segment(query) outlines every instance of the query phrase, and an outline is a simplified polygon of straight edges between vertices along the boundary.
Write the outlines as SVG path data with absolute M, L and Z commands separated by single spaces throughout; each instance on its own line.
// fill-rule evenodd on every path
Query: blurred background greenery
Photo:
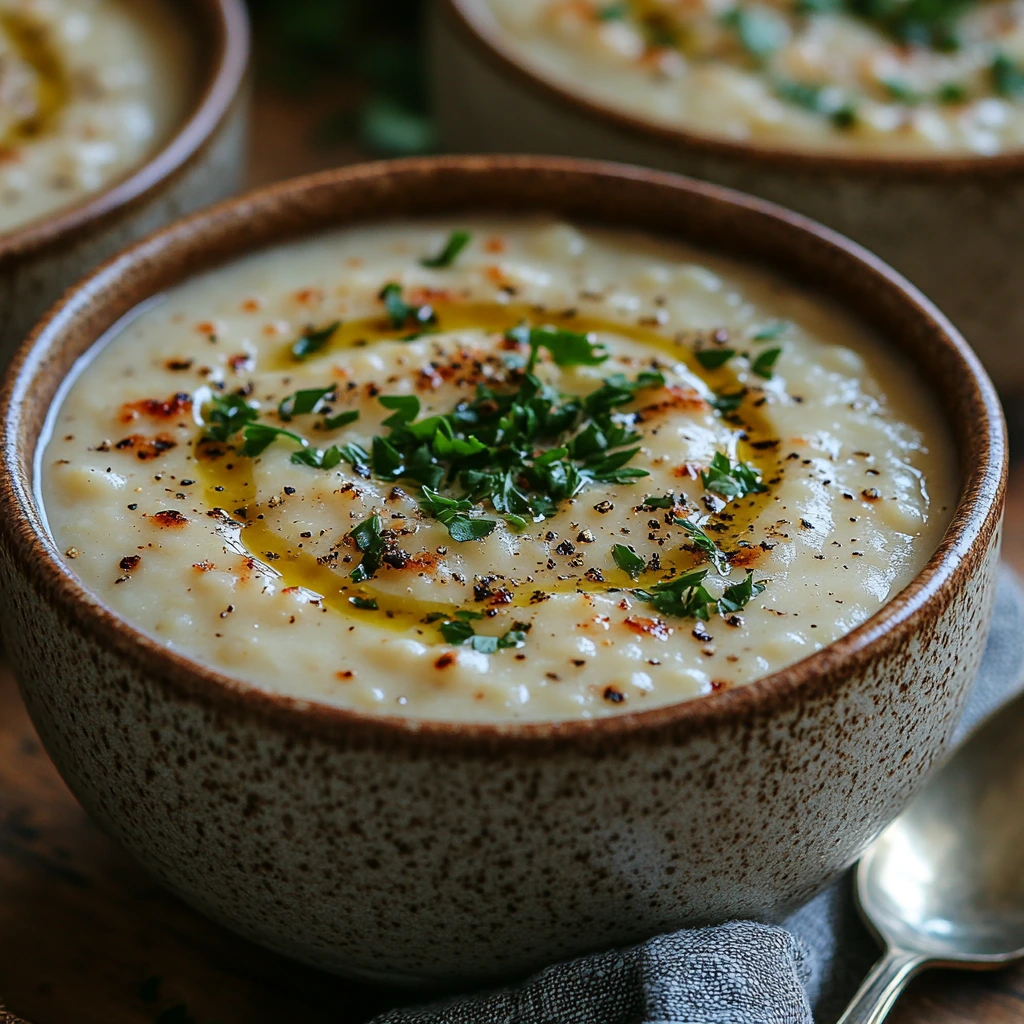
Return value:
M 262 91 L 277 90 L 294 104 L 306 97 L 318 99 L 318 116 L 308 128 L 307 144 L 328 147 L 353 141 L 372 155 L 396 156 L 427 152 L 434 148 L 434 134 L 429 114 L 422 47 L 423 17 L 427 0 L 248 0 L 255 32 L 257 80 Z M 321 109 L 324 94 L 336 98 L 326 109 Z

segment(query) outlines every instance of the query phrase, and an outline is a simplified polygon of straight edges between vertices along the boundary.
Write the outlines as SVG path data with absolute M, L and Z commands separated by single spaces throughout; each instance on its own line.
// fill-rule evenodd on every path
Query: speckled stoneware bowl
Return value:
M 980 355 L 1004 395 L 1024 398 L 1024 195 L 1024 151 L 995 157 L 916 159 L 806 153 L 720 140 L 659 126 L 590 101 L 532 72 L 513 52 L 483 0 L 440 0 L 432 5 L 432 78 L 442 143 L 448 151 L 550 153 L 624 161 L 687 174 L 764 197 L 811 216 L 849 236 L 886 259 L 942 307 Z
M 167 0 L 185 20 L 198 54 L 197 67 L 202 80 L 194 84 L 195 98 L 189 115 L 165 145 L 140 167 L 107 189 L 11 232 L 0 235 L 0 368 L 32 327 L 67 286 L 128 243 L 185 213 L 233 194 L 242 185 L 246 153 L 247 81 L 249 27 L 243 0 Z
M 740 917 L 777 918 L 845 869 L 897 813 L 943 754 L 982 654 L 993 597 L 1005 479 L 1006 442 L 997 396 L 975 357 L 940 313 L 884 264 L 825 229 L 765 203 L 678 177 L 616 166 L 540 158 L 466 157 L 367 165 L 290 182 L 195 215 L 127 250 L 69 293 L 17 355 L 0 400 L 0 595 L 4 639 L 41 738 L 70 787 L 96 819 L 174 892 L 251 939 L 332 971 L 400 982 L 464 982 L 514 974 L 571 954 L 634 940 L 685 924 Z M 592 721 L 499 725 L 426 722 L 364 714 L 269 695 L 183 658 L 128 626 L 80 586 L 48 536 L 35 490 L 34 458 L 48 407 L 75 361 L 131 307 L 189 276 L 252 250 L 335 227 L 386 218 L 488 211 L 553 211 L 569 219 L 649 230 L 760 264 L 839 301 L 913 362 L 948 419 L 963 473 L 960 502 L 940 548 L 911 586 L 856 631 L 806 660 L 753 685 L 673 706 Z

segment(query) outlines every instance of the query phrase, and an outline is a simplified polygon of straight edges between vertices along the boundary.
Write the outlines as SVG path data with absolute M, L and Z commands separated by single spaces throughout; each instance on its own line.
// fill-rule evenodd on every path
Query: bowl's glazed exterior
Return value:
M 441 0 L 432 7 L 432 77 L 441 140 L 447 151 L 548 153 L 622 161 L 682 173 L 767 198 L 825 223 L 882 256 L 942 307 L 980 355 L 1001 392 L 1024 396 L 1024 292 L 1019 283 L 1024 273 L 1024 152 L 997 157 L 896 159 L 803 153 L 714 140 L 657 126 L 594 104 L 533 74 L 514 55 L 482 11 L 485 0 Z
M 199 84 L 193 109 L 165 145 L 144 164 L 108 188 L 72 206 L 0 236 L 0 367 L 4 366 L 35 323 L 70 284 L 124 246 L 176 218 L 236 192 L 244 181 L 247 134 L 249 27 L 243 0 L 189 0 L 174 5 L 190 26 L 190 36 L 198 52 Z
M 982 655 L 992 605 L 1005 483 L 1005 438 L 998 400 L 976 358 L 941 315 L 881 262 L 822 228 L 764 203 L 666 174 L 562 160 L 479 157 L 368 165 L 287 183 L 181 221 L 120 255 L 69 294 L 19 352 L 0 400 L 0 597 L 4 640 L 41 739 L 73 791 L 98 821 L 171 889 L 218 920 L 257 941 L 329 970 L 381 980 L 453 982 L 515 974 L 559 958 L 688 924 L 740 917 L 777 918 L 846 868 L 902 807 L 943 753 Z M 599 720 L 487 726 L 376 717 L 269 695 L 188 661 L 127 626 L 80 586 L 53 547 L 34 490 L 34 456 L 48 408 L 62 379 L 94 340 L 137 303 L 188 276 L 255 248 L 353 222 L 490 209 L 503 212 L 546 210 L 581 221 L 651 230 L 765 265 L 849 308 L 915 363 L 949 420 L 963 471 L 962 495 L 941 548 L 910 587 L 854 633 L 789 669 L 751 685 L 679 705 Z

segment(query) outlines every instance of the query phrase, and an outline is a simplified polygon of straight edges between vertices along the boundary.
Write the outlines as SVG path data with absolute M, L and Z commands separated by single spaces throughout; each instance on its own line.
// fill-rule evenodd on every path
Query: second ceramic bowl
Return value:
M 886 259 L 942 307 L 980 355 L 1000 390 L 1009 395 L 1024 395 L 1024 211 L 1024 153 L 985 158 L 892 159 L 805 153 L 720 141 L 662 127 L 593 103 L 531 71 L 507 44 L 485 0 L 444 0 L 432 5 L 432 74 L 441 140 L 447 151 L 547 153 L 616 160 L 683 173 L 770 199 L 831 226 Z
M 188 116 L 162 148 L 125 178 L 76 204 L 0 236 L 0 367 L 4 366 L 33 325 L 68 285 L 125 245 L 181 215 L 234 193 L 243 184 L 247 137 L 249 28 L 243 0 L 185 0 L 174 4 L 176 16 L 184 19 L 197 56 L 196 99 Z
M 122 254 L 70 292 L 20 351 L 0 399 L 0 610 L 6 646 L 39 735 L 72 790 L 101 825 L 175 892 L 211 916 L 257 941 L 331 971 L 390 981 L 466 982 L 515 974 L 576 953 L 626 943 L 687 924 L 747 917 L 776 919 L 845 869 L 903 806 L 944 752 L 982 655 L 994 592 L 1005 481 L 1006 439 L 996 395 L 975 357 L 940 313 L 887 267 L 830 232 L 772 206 L 686 179 L 636 169 L 538 158 L 455 158 L 369 165 L 282 184 L 181 221 Z M 475 211 L 552 212 L 571 220 L 658 233 L 762 266 L 838 302 L 911 362 L 947 418 L 961 469 L 960 498 L 940 547 L 911 585 L 855 631 L 817 653 L 759 682 L 681 704 L 601 719 L 535 724 L 460 724 L 372 715 L 270 695 L 183 657 L 128 625 L 83 588 L 53 544 L 36 493 L 35 455 L 49 406 L 77 360 L 130 309 L 197 273 L 263 247 L 354 223 Z

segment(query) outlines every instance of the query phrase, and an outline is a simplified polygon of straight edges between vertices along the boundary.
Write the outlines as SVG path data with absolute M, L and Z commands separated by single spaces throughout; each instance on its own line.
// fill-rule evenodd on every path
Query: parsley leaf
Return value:
M 225 442 L 247 424 L 258 418 L 258 410 L 239 395 L 232 394 L 224 396 L 214 395 L 204 413 L 206 424 L 205 438 L 217 441 Z
M 365 598 L 358 596 L 352 596 L 347 600 L 356 608 L 362 610 L 378 610 L 379 606 L 377 600 L 372 598 Z
M 307 414 L 316 411 L 323 400 L 335 393 L 335 385 L 323 388 L 300 390 L 282 399 L 278 406 L 278 413 L 282 421 L 289 422 L 294 416 Z
M 332 446 L 325 450 L 310 448 L 304 448 L 292 454 L 290 461 L 294 464 L 304 464 L 316 469 L 330 470 L 339 465 L 343 458 L 343 451 L 336 446 Z
M 507 338 L 520 344 L 527 343 L 531 349 L 526 371 L 533 372 L 541 348 L 547 349 L 556 365 L 561 367 L 577 365 L 600 365 L 608 359 L 609 355 L 604 345 L 590 341 L 591 335 L 556 328 L 551 326 L 532 327 L 522 324 L 507 331 Z
M 775 340 L 791 326 L 787 320 L 775 320 L 757 329 L 751 339 L 757 342 L 763 342 Z
M 719 573 L 723 575 L 728 575 L 731 569 L 727 557 L 704 531 L 690 520 L 675 518 L 673 522 L 683 527 L 690 536 L 695 548 L 712 562 Z
M 857 115 L 852 101 L 836 87 L 788 80 L 780 80 L 775 83 L 775 92 L 781 99 L 828 118 L 835 127 L 843 129 L 852 127 L 856 123 Z
M 628 14 L 628 5 L 625 3 L 611 3 L 596 12 L 595 17 L 600 21 L 608 21 L 621 20 L 626 18 Z
M 751 364 L 751 369 L 753 373 L 765 379 L 772 379 L 773 373 L 772 369 L 782 350 L 778 346 L 762 351 Z
M 649 590 L 633 590 L 634 595 L 649 604 L 662 614 L 686 618 L 709 619 L 709 608 L 716 603 L 703 585 L 710 570 L 699 568 L 684 573 L 673 579 L 660 582 Z
M 735 613 L 743 609 L 751 599 L 764 591 L 766 587 L 766 581 L 753 582 L 753 572 L 749 572 L 742 582 L 727 587 L 722 596 L 717 602 L 717 607 L 720 614 L 724 616 Z
M 709 348 L 707 349 L 701 349 L 695 352 L 695 357 L 702 367 L 711 370 L 719 368 L 736 354 L 734 349 L 728 348 Z
M 428 303 L 417 307 L 410 305 L 403 299 L 403 290 L 400 284 L 392 282 L 385 285 L 378 296 L 383 302 L 392 327 L 398 329 L 409 324 L 416 326 L 424 326 L 436 323 L 437 317 L 432 307 Z
M 512 629 L 501 636 L 477 635 L 469 622 L 458 620 L 447 620 L 440 624 L 439 629 L 446 642 L 456 646 L 463 645 L 468 641 L 473 649 L 481 653 L 495 654 L 498 650 L 525 646 L 526 634 L 524 630 Z
M 766 492 L 767 488 L 761 483 L 759 471 L 748 464 L 740 461 L 733 466 L 727 456 L 720 452 L 716 452 L 707 471 L 701 471 L 701 479 L 705 488 L 731 500 L 741 498 L 748 494 Z
M 470 233 L 466 231 L 453 231 L 449 236 L 447 242 L 440 252 L 434 256 L 425 258 L 420 261 L 422 266 L 437 269 L 450 267 L 461 252 L 469 243 L 471 239 Z
M 617 566 L 629 575 L 635 581 L 643 571 L 645 567 L 644 559 L 637 554 L 630 548 L 621 544 L 615 544 L 612 549 L 613 558 Z
M 651 508 L 666 509 L 671 509 L 675 503 L 673 496 L 647 496 L 642 503 L 643 505 Z
M 303 360 L 324 348 L 341 325 L 340 319 L 320 330 L 309 329 L 293 342 L 290 348 L 292 356 L 295 360 Z
M 724 416 L 737 411 L 748 393 L 746 389 L 742 389 L 734 393 L 714 393 L 709 400 L 709 404 Z
M 1024 67 L 1020 66 L 1004 53 L 999 53 L 993 61 L 990 69 L 994 87 L 998 94 L 1007 98 L 1024 97 Z
M 340 428 L 358 420 L 360 414 L 358 410 L 346 410 L 334 416 L 326 417 L 323 422 L 324 429 L 333 430 Z
M 395 428 L 404 427 L 416 419 L 420 411 L 420 400 L 415 396 L 396 396 L 381 396 L 378 400 L 384 407 L 395 411 L 392 415 L 383 421 L 383 425 Z
M 784 20 L 768 8 L 737 6 L 721 17 L 724 24 L 734 30 L 744 48 L 758 61 L 763 61 L 786 43 L 789 35 L 788 29 Z
M 256 457 L 264 451 L 280 436 L 286 437 L 297 442 L 302 446 L 306 446 L 306 441 L 300 436 L 288 430 L 261 423 L 251 423 L 246 425 L 243 432 L 244 441 L 241 451 L 241 455 L 249 457 Z
M 347 535 L 363 555 L 361 562 L 349 574 L 349 578 L 357 584 L 372 578 L 380 568 L 385 550 L 385 543 L 382 536 L 383 522 L 379 516 L 373 515 L 356 526 Z
M 438 493 L 427 486 L 422 486 L 422 499 L 419 503 L 422 510 L 440 521 L 447 528 L 450 535 L 455 542 L 464 542 L 481 539 L 489 535 L 497 525 L 496 521 L 487 519 L 474 519 L 465 514 L 474 508 L 474 503 L 465 499 L 452 499 Z

